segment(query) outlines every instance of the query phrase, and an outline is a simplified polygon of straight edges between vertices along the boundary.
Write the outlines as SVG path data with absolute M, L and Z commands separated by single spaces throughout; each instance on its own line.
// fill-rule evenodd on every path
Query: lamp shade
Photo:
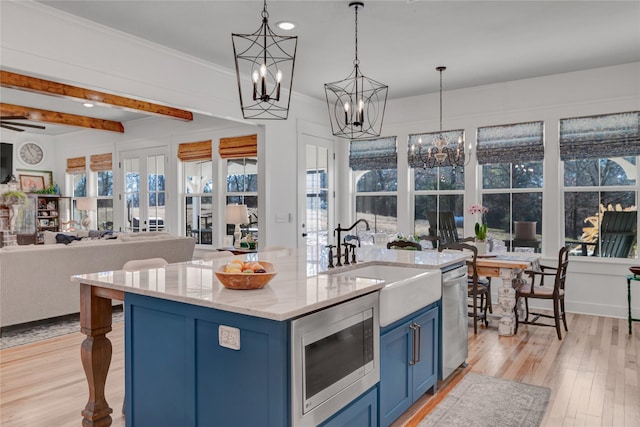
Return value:
M 82 198 L 77 198 L 76 201 L 76 209 L 79 210 L 92 211 L 96 211 L 97 209 L 97 199 L 94 197 L 86 197 Z
M 244 224 L 249 223 L 247 205 L 242 205 L 235 204 L 233 205 L 226 205 L 226 215 L 225 219 L 227 224 Z

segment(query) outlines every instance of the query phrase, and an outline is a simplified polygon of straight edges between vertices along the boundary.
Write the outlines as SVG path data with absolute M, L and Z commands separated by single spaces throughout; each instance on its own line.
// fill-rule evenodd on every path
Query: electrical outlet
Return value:
M 240 350 L 240 331 L 238 328 L 222 325 L 220 325 L 218 334 L 219 338 L 219 345 L 223 347 L 229 348 L 235 350 Z

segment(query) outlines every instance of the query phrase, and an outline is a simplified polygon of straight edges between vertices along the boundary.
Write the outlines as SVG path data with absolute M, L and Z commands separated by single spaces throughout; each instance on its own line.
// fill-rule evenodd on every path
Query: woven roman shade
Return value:
M 72 158 L 67 159 L 67 163 L 66 172 L 71 174 L 86 173 L 86 157 L 78 157 Z
M 640 111 L 564 119 L 560 119 L 560 156 L 562 161 L 591 158 L 603 158 L 633 156 L 640 155 Z
M 508 163 L 538 161 L 544 160 L 544 123 L 541 121 L 533 122 L 495 126 L 483 127 L 478 128 L 477 135 L 477 158 L 479 164 L 498 163 Z
M 227 138 L 221 138 L 219 144 L 219 154 L 221 159 L 228 159 L 250 157 L 257 157 L 257 134 L 244 136 Z
M 112 171 L 112 153 L 106 153 L 104 154 L 90 155 L 90 170 L 94 172 Z
M 189 161 L 212 160 L 212 141 L 210 140 L 196 142 L 184 143 L 179 144 L 178 151 L 178 158 L 182 161 Z
M 457 146 L 458 140 L 461 138 L 464 142 L 464 130 L 449 130 L 451 131 L 420 133 L 422 134 L 410 134 L 408 141 L 408 161 L 411 168 L 424 168 L 424 163 L 415 155 L 412 161 L 411 148 L 409 147 L 416 146 L 421 138 L 424 152 L 427 152 L 429 147 L 432 146 L 435 139 L 442 135 L 446 141 L 450 141 L 449 148 L 453 145 Z M 417 154 L 417 148 L 414 150 Z
M 350 142 L 349 165 L 352 170 L 394 169 L 397 168 L 397 136 L 362 140 L 353 140 Z

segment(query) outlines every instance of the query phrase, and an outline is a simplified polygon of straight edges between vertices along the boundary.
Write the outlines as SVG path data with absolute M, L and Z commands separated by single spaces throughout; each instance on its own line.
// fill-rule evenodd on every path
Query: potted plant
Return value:
M 24 204 L 27 198 L 26 193 L 18 190 L 11 190 L 4 193 L 0 196 L 0 204 L 8 206 Z
M 487 225 L 484 219 L 485 214 L 488 212 L 488 208 L 478 204 L 474 204 L 468 208 L 468 212 L 473 215 L 480 214 L 480 221 L 475 223 L 474 232 L 475 230 L 475 245 L 478 250 L 478 254 L 487 254 Z

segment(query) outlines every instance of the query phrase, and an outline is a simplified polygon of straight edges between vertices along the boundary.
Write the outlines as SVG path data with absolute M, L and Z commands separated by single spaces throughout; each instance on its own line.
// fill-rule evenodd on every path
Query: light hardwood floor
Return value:
M 434 396 L 426 395 L 409 410 L 394 426 L 416 426 L 421 418 L 446 396 L 447 392 L 469 371 L 548 387 L 552 390 L 549 404 L 542 426 L 596 426 L 635 427 L 640 425 L 640 323 L 634 323 L 633 336 L 628 336 L 627 320 L 568 314 L 569 331 L 560 342 L 556 337 L 554 329 L 524 325 L 516 337 L 498 337 L 495 325 L 480 329 L 476 337 L 470 327 L 468 365 L 445 384 L 440 384 L 438 393 Z M 0 424 L 4 427 L 46 427 L 79 426 L 81 419 L 80 412 L 86 403 L 88 392 L 83 370 L 80 361 L 80 345 L 84 336 L 79 333 L 64 336 L 0 351 Z M 114 353 L 106 388 L 107 399 L 114 409 L 113 426 L 121 427 L 126 424 L 120 410 L 124 396 L 123 324 L 118 322 L 110 336 Z

